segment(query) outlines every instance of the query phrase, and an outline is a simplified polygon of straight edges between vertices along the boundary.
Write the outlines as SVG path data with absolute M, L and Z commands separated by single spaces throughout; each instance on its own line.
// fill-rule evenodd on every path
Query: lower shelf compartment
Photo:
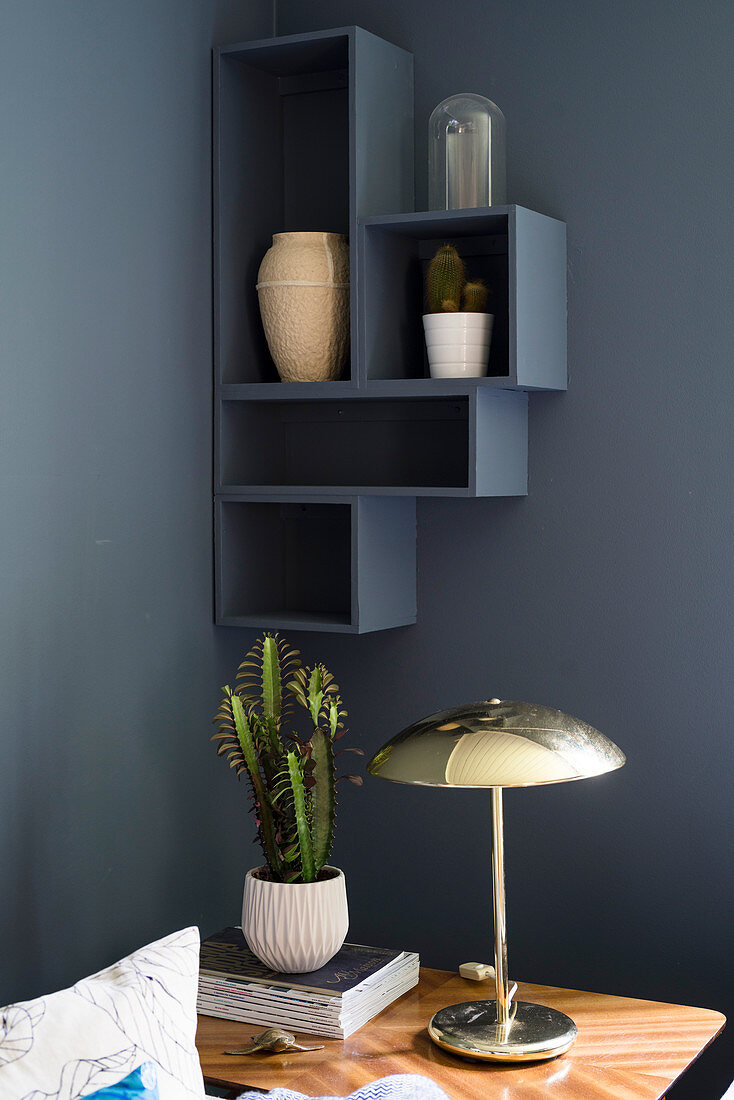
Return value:
M 215 505 L 215 599 L 217 624 L 243 627 L 359 633 L 411 624 L 416 621 L 415 526 L 415 499 L 371 497 L 325 497 L 281 494 L 268 499 L 244 495 L 216 499 Z

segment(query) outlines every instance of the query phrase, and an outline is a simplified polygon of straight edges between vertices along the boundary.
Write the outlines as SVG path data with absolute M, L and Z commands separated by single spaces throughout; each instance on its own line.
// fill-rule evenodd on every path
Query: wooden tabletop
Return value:
M 346 1041 L 298 1037 L 305 1042 L 325 1042 L 323 1051 L 226 1057 L 222 1051 L 240 1046 L 265 1027 L 200 1016 L 196 1041 L 206 1082 L 223 1087 L 254 1087 L 267 1090 L 280 1085 L 311 1096 L 328 1095 L 344 1096 L 372 1080 L 395 1073 L 422 1073 L 437 1082 L 453 1100 L 528 1100 L 542 1096 L 546 1100 L 592 1100 L 597 1097 L 618 1100 L 658 1100 L 724 1027 L 725 1017 L 716 1011 L 584 992 L 518 983 L 517 999 L 548 1005 L 569 1015 L 577 1023 L 578 1038 L 568 1053 L 552 1061 L 514 1065 L 467 1061 L 441 1050 L 432 1043 L 425 1027 L 435 1011 L 450 1004 L 492 996 L 492 984 L 467 981 L 450 972 L 422 969 L 420 983 Z

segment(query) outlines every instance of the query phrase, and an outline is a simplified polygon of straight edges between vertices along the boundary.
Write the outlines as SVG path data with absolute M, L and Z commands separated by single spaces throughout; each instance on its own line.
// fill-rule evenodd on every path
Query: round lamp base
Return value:
M 432 1017 L 428 1029 L 431 1039 L 440 1047 L 463 1057 L 506 1062 L 518 1062 L 550 1059 L 565 1053 L 575 1041 L 578 1029 L 570 1018 L 557 1010 L 528 1002 L 514 1002 L 511 1006 L 511 1021 L 506 1025 L 496 1024 L 496 1000 L 483 1000 L 462 1003 L 444 1008 Z

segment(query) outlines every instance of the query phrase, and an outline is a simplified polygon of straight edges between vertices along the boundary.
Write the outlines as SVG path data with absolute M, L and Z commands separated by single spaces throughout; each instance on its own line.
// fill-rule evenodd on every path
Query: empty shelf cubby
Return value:
M 270 492 L 275 489 L 372 495 L 443 496 L 515 495 L 526 493 L 527 397 L 522 392 L 486 391 L 452 397 L 391 400 L 353 399 L 342 401 L 223 401 L 220 409 L 218 486 L 219 492 Z
M 218 499 L 215 506 L 216 622 L 220 625 L 360 633 L 415 623 L 416 616 L 415 548 L 416 544 L 415 499 L 409 498 L 324 497 L 280 494 L 265 499 L 242 495 Z

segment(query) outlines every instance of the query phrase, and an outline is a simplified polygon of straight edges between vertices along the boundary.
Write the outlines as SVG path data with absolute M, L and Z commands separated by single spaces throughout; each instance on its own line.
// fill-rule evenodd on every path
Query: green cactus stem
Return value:
M 312 737 L 312 759 L 314 766 L 311 774 L 314 781 L 311 791 L 313 853 L 317 872 L 326 864 L 333 844 L 336 807 L 333 738 L 331 733 L 319 728 L 314 730 Z
M 428 306 L 430 313 L 455 312 L 460 309 L 462 292 L 466 280 L 464 264 L 453 245 L 445 244 L 439 248 L 429 264 L 426 280 Z
M 266 636 L 263 640 L 262 651 L 263 655 L 262 670 L 262 702 L 264 715 L 269 719 L 274 719 L 276 723 L 280 721 L 282 705 L 280 665 L 278 659 L 277 643 L 274 637 Z
M 488 289 L 482 280 L 474 280 L 466 283 L 463 294 L 464 308 L 464 312 L 479 313 L 485 312 L 488 294 Z
M 317 664 L 312 671 L 308 683 L 308 707 L 314 727 L 318 729 L 319 716 L 324 696 L 322 677 L 322 668 Z
M 267 862 L 272 873 L 278 878 L 283 872 L 283 861 L 276 842 L 276 834 L 269 796 L 262 777 L 258 757 L 257 749 L 250 725 L 239 696 L 233 693 L 230 697 L 231 712 L 237 736 L 252 784 L 256 802 L 256 811 L 259 823 L 258 830 Z
M 297 754 L 292 751 L 287 753 L 287 762 L 294 808 L 300 853 L 302 882 L 306 883 L 314 882 L 316 878 L 316 868 L 314 860 L 312 839 L 306 811 L 306 795 L 301 768 Z

